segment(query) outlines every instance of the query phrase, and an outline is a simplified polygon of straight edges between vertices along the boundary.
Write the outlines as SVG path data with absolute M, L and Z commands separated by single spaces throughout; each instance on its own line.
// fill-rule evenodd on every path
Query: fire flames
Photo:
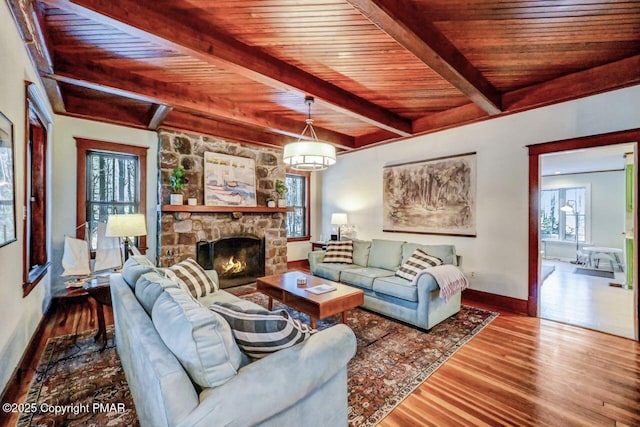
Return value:
M 221 267 L 223 271 L 223 274 L 235 274 L 240 273 L 245 270 L 246 266 L 246 262 L 239 260 L 235 260 L 234 256 L 231 256 L 227 262 L 222 264 Z

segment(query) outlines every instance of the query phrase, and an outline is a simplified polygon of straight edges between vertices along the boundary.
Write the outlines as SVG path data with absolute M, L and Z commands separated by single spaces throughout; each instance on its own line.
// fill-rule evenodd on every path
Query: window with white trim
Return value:
M 575 242 L 577 232 L 578 242 L 589 242 L 590 218 L 587 202 L 589 194 L 587 187 L 567 187 L 565 188 L 558 188 L 544 189 L 541 191 L 540 206 L 540 229 L 541 239 L 549 241 L 564 241 Z M 573 209 L 567 211 L 560 209 L 567 205 Z

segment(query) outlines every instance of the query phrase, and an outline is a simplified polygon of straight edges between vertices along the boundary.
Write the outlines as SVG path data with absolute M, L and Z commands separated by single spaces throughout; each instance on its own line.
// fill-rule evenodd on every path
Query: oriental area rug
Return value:
M 53 337 L 49 339 L 40 360 L 25 402 L 25 409 L 17 422 L 16 427 L 40 426 L 138 426 L 135 408 L 115 346 L 113 338 L 114 328 L 110 325 L 107 329 L 107 347 L 100 352 L 101 344 L 94 342 L 95 330 L 76 335 L 68 335 Z
M 461 311 L 430 330 L 425 332 L 362 309 L 356 309 L 349 312 L 347 323 L 353 330 L 357 339 L 357 353 L 348 365 L 349 426 L 374 426 L 399 404 L 467 342 L 493 320 L 499 314 L 462 305 Z M 50 338 L 40 361 L 25 403 L 34 404 L 39 408 L 49 408 L 47 412 L 24 413 L 17 422 L 17 427 L 48 425 L 83 426 L 87 425 L 104 426 L 138 426 L 135 409 L 113 341 L 113 327 L 108 327 L 108 346 L 102 351 L 92 338 L 96 331 Z M 240 297 L 267 307 L 267 297 L 254 291 Z M 294 318 L 308 323 L 308 316 L 274 301 L 274 309 L 287 309 Z M 339 316 L 317 321 L 317 329 L 324 329 L 339 321 Z M 51 408 L 66 408 L 63 413 L 55 413 Z
M 374 426 L 398 405 L 467 342 L 499 315 L 496 313 L 462 305 L 460 312 L 426 332 L 420 330 L 362 309 L 356 309 L 349 312 L 347 323 L 353 330 L 357 339 L 357 353 L 348 365 L 348 414 L 350 426 Z M 310 320 L 308 316 L 290 308 L 274 300 L 273 309 L 286 309 L 293 317 L 306 323 Z M 259 292 L 240 296 L 267 308 L 268 298 Z M 340 316 L 317 321 L 317 328 L 320 330 L 339 322 Z

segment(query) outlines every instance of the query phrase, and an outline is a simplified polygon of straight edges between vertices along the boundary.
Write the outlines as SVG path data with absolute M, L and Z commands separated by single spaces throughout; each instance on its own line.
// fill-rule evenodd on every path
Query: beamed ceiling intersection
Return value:
M 185 130 L 252 144 L 281 147 L 298 136 L 305 122 L 305 95 L 315 96 L 314 126 L 319 138 L 335 145 L 340 151 L 352 150 L 633 85 L 640 83 L 640 1 L 547 1 L 483 0 L 318 0 L 306 2 L 287 0 L 153 0 L 7 0 L 56 113 L 141 128 Z

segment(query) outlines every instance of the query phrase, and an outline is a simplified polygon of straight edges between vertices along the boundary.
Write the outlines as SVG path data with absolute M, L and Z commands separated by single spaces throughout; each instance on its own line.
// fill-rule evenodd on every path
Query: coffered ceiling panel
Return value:
M 308 95 L 316 97 L 311 112 L 318 135 L 342 150 L 351 150 L 421 134 L 640 83 L 640 2 L 616 0 L 547 1 L 485 0 L 318 0 L 310 1 L 288 0 L 157 0 L 151 3 L 134 0 L 10 0 L 16 22 L 57 113 L 153 129 L 164 126 L 262 145 L 281 146 L 301 133 L 308 111 L 303 99 Z
M 310 2 L 301 8 L 299 2 L 240 2 L 244 6 L 238 6 L 236 2 L 208 2 L 190 1 L 187 9 L 175 9 L 188 16 L 197 11 L 206 21 L 200 28 L 206 31 L 209 22 L 214 22 L 226 33 L 248 45 L 256 46 L 270 55 L 401 115 L 411 118 L 419 117 L 430 111 L 438 111 L 465 104 L 469 101 L 450 84 L 412 54 L 406 50 L 348 3 L 343 1 Z

